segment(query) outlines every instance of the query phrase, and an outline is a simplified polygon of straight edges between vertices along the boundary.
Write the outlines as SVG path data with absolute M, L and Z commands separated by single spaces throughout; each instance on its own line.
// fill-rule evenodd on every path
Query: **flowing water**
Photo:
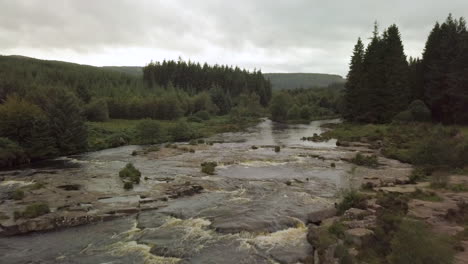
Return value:
M 43 233 L 36 233 L 4 238 L 0 238 L 0 263 L 202 263 L 297 263 L 310 253 L 311 249 L 305 238 L 307 213 L 332 206 L 340 189 L 349 187 L 350 165 L 339 160 L 344 151 L 336 148 L 335 140 L 318 143 L 300 140 L 322 131 L 319 125 L 339 120 L 316 121 L 306 125 L 280 125 L 265 119 L 258 125 L 245 132 L 220 134 L 208 139 L 220 143 L 199 147 L 195 153 L 184 152 L 158 157 L 153 154 L 131 156 L 132 151 L 143 149 L 138 146 L 127 146 L 49 161 L 25 170 L 3 173 L 3 175 L 15 174 L 19 182 L 32 180 L 32 176 L 60 183 L 73 183 L 79 185 L 81 193 L 77 197 L 67 196 L 64 200 L 75 199 L 97 211 L 103 208 L 128 208 L 152 203 L 152 197 L 159 197 L 174 186 L 199 185 L 205 189 L 198 194 L 153 202 L 156 206 L 132 215 L 108 221 Z M 128 162 L 133 162 L 146 178 L 132 191 L 124 191 L 117 172 Z M 216 175 L 206 175 L 200 172 L 200 162 L 217 161 Z M 273 148 L 276 144 L 282 147 L 277 154 Z M 58 205 L 61 199 L 54 199 Z

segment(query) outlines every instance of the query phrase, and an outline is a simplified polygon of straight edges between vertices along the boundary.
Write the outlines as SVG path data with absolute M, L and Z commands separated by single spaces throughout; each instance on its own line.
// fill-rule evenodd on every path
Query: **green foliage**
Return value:
M 85 106 L 84 113 L 88 121 L 102 122 L 110 120 L 109 119 L 109 112 L 108 108 L 107 101 L 103 99 L 97 99 L 99 100 L 94 100 Z
M 153 144 L 160 143 L 164 141 L 164 133 L 162 130 L 161 124 L 157 121 L 149 119 L 145 119 L 141 121 L 135 126 L 135 137 L 140 144 Z
M 431 176 L 430 183 L 430 187 L 436 189 L 440 189 L 448 187 L 449 179 L 449 175 L 447 175 L 443 173 L 435 173 Z
M 29 159 L 26 154 L 23 148 L 22 148 L 16 143 L 6 138 L 0 137 L 0 167 L 11 167 L 27 163 L 29 162 Z
M 168 135 L 171 139 L 171 141 L 176 141 L 174 142 L 181 141 L 188 141 L 191 139 L 197 138 L 198 137 L 197 133 L 193 127 L 191 126 L 186 122 L 181 120 L 176 123 L 168 128 Z
M 281 147 L 279 146 L 275 146 L 274 149 L 274 151 L 278 153 L 279 151 L 280 153 Z
M 344 233 L 346 230 L 347 229 L 342 222 L 338 221 L 334 221 L 333 224 L 328 227 L 328 232 L 332 234 L 338 238 L 342 238 L 344 237 Z
M 430 111 L 424 103 L 420 100 L 417 100 L 412 102 L 409 106 L 407 110 L 401 112 L 397 115 L 394 118 L 395 121 L 404 122 L 427 122 L 431 120 L 431 115 Z
M 398 233 L 397 231 L 391 242 L 391 253 L 388 258 L 390 263 L 401 264 L 446 264 L 453 263 L 454 255 L 454 251 L 452 247 L 451 242 L 447 237 L 432 233 L 424 223 L 419 221 L 408 219 L 406 219 L 401 222 Z
M 25 196 L 25 195 L 24 191 L 20 189 L 16 189 L 11 195 L 10 198 L 14 200 L 22 200 Z
M 367 197 L 366 195 L 354 190 L 347 190 L 343 195 L 342 201 L 337 205 L 338 214 L 342 214 L 347 210 L 351 208 L 366 209 L 367 207 Z
M 123 180 L 121 181 L 128 182 L 138 184 L 140 183 L 141 173 L 138 169 L 136 169 L 132 163 L 128 163 L 124 168 L 119 171 L 119 177 Z
M 194 116 L 202 120 L 209 120 L 211 117 L 209 113 L 205 110 L 201 110 L 203 111 L 198 111 L 198 112 L 194 114 Z
M 217 167 L 217 163 L 215 162 L 203 162 L 201 165 L 201 172 L 211 175 L 214 175 L 215 173 L 215 168 Z
M 28 156 L 32 159 L 47 157 L 56 153 L 56 149 L 53 146 L 54 144 L 48 119 L 44 112 L 39 107 L 20 98 L 9 96 L 5 103 L 0 105 L 0 137 L 5 137 L 18 143 L 25 151 Z
M 433 192 L 424 191 L 420 189 L 416 189 L 416 191 L 410 194 L 410 197 L 414 199 L 425 200 L 423 201 L 439 202 L 443 201 L 443 198 L 442 198 L 435 193 Z
M 15 217 L 16 219 L 21 218 L 35 218 L 46 214 L 50 212 L 49 206 L 45 203 L 41 202 L 37 202 L 27 206 L 23 212 L 15 212 Z
M 376 155 L 364 155 L 361 153 L 357 153 L 354 158 L 352 158 L 350 162 L 360 166 L 364 166 L 373 168 L 378 167 L 379 163 Z
M 272 120 L 281 122 L 287 120 L 287 116 L 289 108 L 291 104 L 292 99 L 290 95 L 287 93 L 282 92 L 284 93 L 278 93 L 273 96 L 270 107 L 270 111 L 272 119 Z
M 301 115 L 300 108 L 296 105 L 292 105 L 294 106 L 290 107 L 287 113 L 287 116 L 288 120 L 296 120 L 300 119 L 300 113 Z

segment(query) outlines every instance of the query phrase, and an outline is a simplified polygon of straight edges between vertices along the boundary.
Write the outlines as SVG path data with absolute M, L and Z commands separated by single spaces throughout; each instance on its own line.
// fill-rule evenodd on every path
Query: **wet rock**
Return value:
M 307 236 L 306 237 L 308 242 L 315 248 L 316 248 L 319 246 L 320 238 L 319 240 L 320 232 L 319 227 L 314 225 L 309 225 L 308 228 Z
M 175 199 L 176 198 L 187 196 L 192 196 L 196 194 L 198 194 L 202 192 L 204 188 L 201 186 L 196 184 L 192 185 L 184 184 L 185 185 L 180 185 L 174 186 L 165 193 L 168 194 L 169 198 Z
M 57 188 L 62 189 L 66 191 L 74 191 L 79 190 L 81 189 L 81 185 L 77 184 L 66 184 L 68 185 L 63 185 L 57 186 Z
M 371 242 L 372 238 L 373 238 L 374 232 L 371 230 L 363 228 L 353 228 L 355 229 L 350 229 L 345 231 L 344 236 L 345 234 L 345 239 L 346 241 L 355 245 L 359 247 L 361 247 Z
M 365 216 L 369 215 L 369 213 L 368 211 L 356 208 L 351 208 L 346 211 L 345 212 L 343 216 L 345 220 L 355 220 L 359 219 L 360 220 L 364 218 Z
M 307 223 L 312 223 L 318 225 L 320 225 L 323 220 L 334 216 L 338 213 L 337 212 L 336 208 L 328 208 L 326 209 L 325 209 L 309 213 L 307 217 Z

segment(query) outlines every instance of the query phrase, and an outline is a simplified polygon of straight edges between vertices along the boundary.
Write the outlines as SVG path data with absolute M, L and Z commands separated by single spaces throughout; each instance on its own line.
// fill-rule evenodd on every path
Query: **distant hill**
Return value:
M 143 73 L 143 67 L 139 66 L 103 66 L 102 68 L 110 70 L 117 71 L 123 73 L 130 74 L 136 76 L 141 76 Z
M 320 87 L 325 87 L 331 84 L 336 83 L 344 83 L 346 80 L 339 75 L 326 74 L 310 73 L 264 73 L 266 78 L 270 79 L 274 90 L 291 89 L 303 88 Z

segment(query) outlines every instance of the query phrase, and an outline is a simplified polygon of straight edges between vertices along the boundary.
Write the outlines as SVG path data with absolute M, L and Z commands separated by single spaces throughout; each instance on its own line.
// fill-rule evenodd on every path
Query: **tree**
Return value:
M 274 95 L 270 106 L 270 111 L 272 119 L 272 120 L 281 122 L 282 121 L 286 121 L 289 108 L 290 108 L 292 99 L 290 95 L 289 94 L 284 92 L 285 93 L 279 93 Z
M 347 77 L 347 81 L 345 85 L 345 93 L 344 97 L 345 99 L 345 109 L 344 118 L 348 120 L 354 120 L 358 116 L 359 106 L 359 89 L 362 89 L 363 81 L 363 68 L 364 50 L 364 46 L 360 38 L 359 38 L 354 48 L 353 54 L 351 59 L 349 71 Z
M 139 142 L 139 143 L 146 144 L 151 144 L 160 143 L 164 140 L 164 136 L 160 123 L 157 121 L 149 119 L 144 119 L 137 124 L 135 128 L 135 136 Z
M 290 120 L 296 120 L 300 119 L 300 108 L 295 104 L 291 107 L 290 107 L 287 113 L 287 118 Z
M 466 89 L 464 87 L 466 83 L 466 71 L 463 67 L 466 63 L 466 53 L 468 49 L 466 45 L 466 27 L 464 19 L 456 20 L 450 15 L 442 25 L 436 23 L 427 40 L 423 56 L 423 65 L 425 96 L 425 100 L 431 110 L 433 119 L 440 122 L 449 123 L 459 122 L 459 116 L 457 114 L 466 104 Z M 460 121 L 463 122 L 463 117 Z
M 108 108 L 107 101 L 103 99 L 98 99 L 91 102 L 87 105 L 85 107 L 85 115 L 87 119 L 87 120 L 91 121 L 102 122 L 107 121 L 109 118 L 109 112 Z
M 30 103 L 18 97 L 9 96 L 4 104 L 0 105 L 0 137 L 6 137 L 16 142 L 25 149 L 26 153 L 33 159 L 40 158 L 44 158 L 56 153 L 56 149 L 53 146 L 53 140 L 49 126 L 47 117 L 43 111 L 36 105 Z
M 72 93 L 62 88 L 49 87 L 47 88 L 39 89 L 31 96 L 33 101 L 37 103 L 41 107 L 48 117 L 51 134 L 55 141 L 55 147 L 59 150 L 61 154 L 71 154 L 86 150 L 87 148 L 87 130 L 82 110 L 80 106 L 79 99 Z

